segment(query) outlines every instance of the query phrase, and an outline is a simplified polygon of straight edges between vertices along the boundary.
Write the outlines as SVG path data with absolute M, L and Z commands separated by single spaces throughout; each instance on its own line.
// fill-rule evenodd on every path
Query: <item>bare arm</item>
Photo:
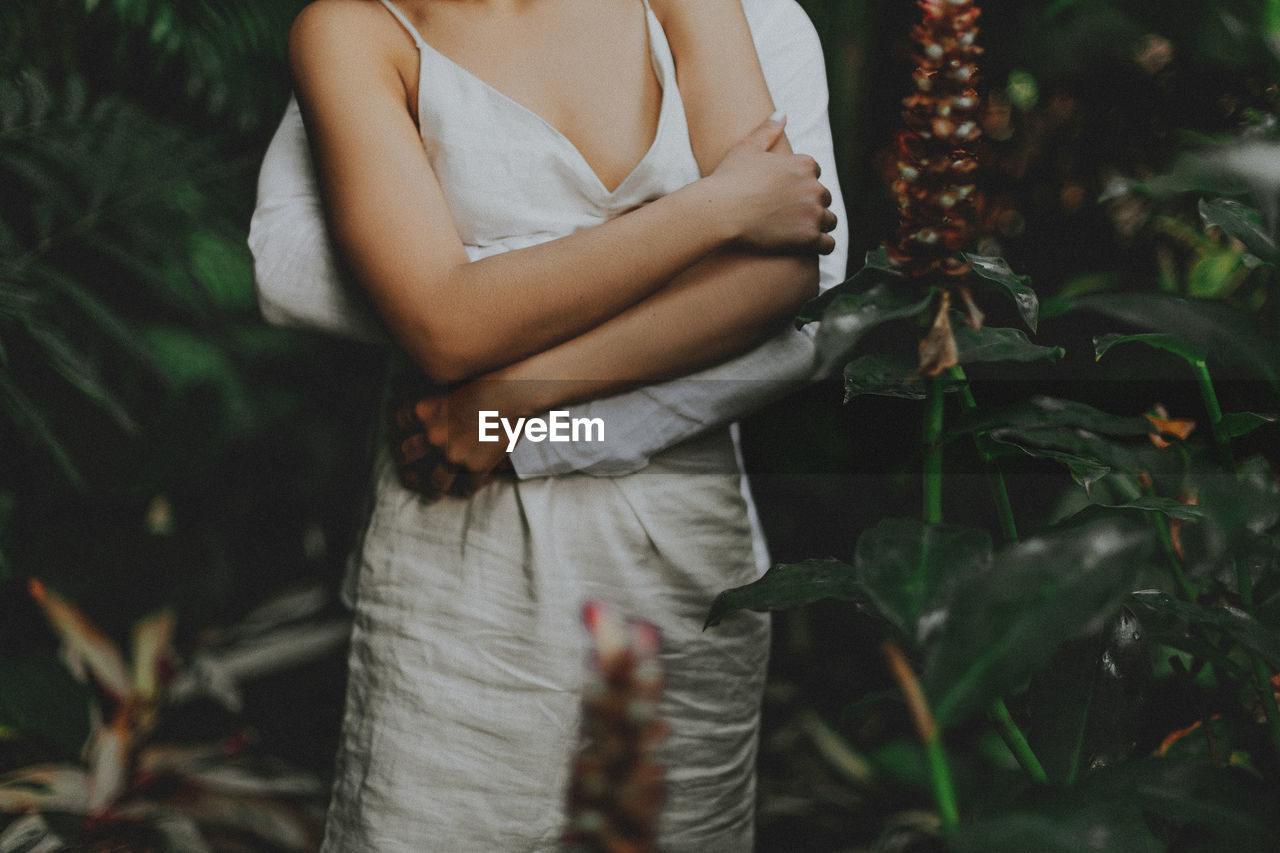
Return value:
M 405 103 L 405 90 L 379 35 L 386 21 L 361 5 L 329 1 L 312 4 L 297 18 L 290 42 L 291 65 L 308 133 L 320 169 L 331 229 L 338 248 L 400 344 L 434 380 L 452 382 L 504 365 L 584 333 L 646 298 L 702 257 L 743 238 L 793 250 L 825 248 L 823 192 L 810 161 L 750 147 L 737 150 L 708 178 L 607 223 L 540 245 L 469 263 Z M 762 224 L 776 230 L 760 237 Z

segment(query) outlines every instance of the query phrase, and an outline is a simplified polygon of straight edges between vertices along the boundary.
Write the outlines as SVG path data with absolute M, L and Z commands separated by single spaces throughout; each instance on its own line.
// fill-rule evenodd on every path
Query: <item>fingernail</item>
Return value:
M 785 123 L 786 116 L 784 112 L 780 110 L 776 110 L 770 115 L 768 120 L 777 123 Z

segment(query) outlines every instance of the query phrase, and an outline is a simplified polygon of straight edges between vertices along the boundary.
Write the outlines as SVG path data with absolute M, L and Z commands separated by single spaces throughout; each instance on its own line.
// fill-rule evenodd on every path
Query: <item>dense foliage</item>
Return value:
M 899 227 L 903 152 L 901 105 L 927 52 L 917 5 L 801 0 L 827 44 L 835 131 L 859 268 L 847 284 L 804 311 L 842 388 L 821 387 L 758 419 L 748 442 L 774 544 L 788 562 L 717 601 L 711 623 L 739 608 L 781 609 L 830 599 L 781 617 L 764 760 L 761 849 L 1209 851 L 1274 847 L 1280 762 L 1280 555 L 1275 412 L 1280 412 L 1280 90 L 1280 1 L 1052 0 L 983 7 L 974 157 L 980 201 L 963 205 L 966 245 L 945 243 L 926 260 L 948 277 L 904 278 L 905 242 L 877 247 Z M 334 645 L 341 619 L 326 620 L 361 482 L 367 415 L 376 399 L 379 355 L 348 344 L 265 328 L 257 318 L 244 239 L 258 161 L 287 93 L 281 48 L 300 0 L 16 0 L 0 13 L 0 645 L 0 804 L 43 802 L 45 828 L 0 814 L 0 849 L 18 849 L 42 832 L 141 849 L 195 848 L 193 820 L 218 849 L 305 849 L 314 842 L 315 778 L 249 759 L 246 722 L 260 730 L 266 748 L 326 772 L 340 665 L 303 671 L 288 685 L 244 689 L 266 658 L 289 665 Z M 947 218 L 943 181 L 927 190 L 932 210 L 907 208 L 912 235 Z M 71 820 L 64 796 L 91 800 L 124 822 Z M 947 353 L 921 379 L 919 341 L 932 326 Z M 930 128 L 942 103 L 916 98 L 909 129 Z M 304 578 L 328 587 L 261 603 Z M 155 677 L 170 680 L 169 707 L 153 706 Z

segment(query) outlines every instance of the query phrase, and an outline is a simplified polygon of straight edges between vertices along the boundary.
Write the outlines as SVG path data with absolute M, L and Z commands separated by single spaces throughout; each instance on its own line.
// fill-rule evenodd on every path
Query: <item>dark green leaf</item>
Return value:
M 996 256 L 984 256 L 965 253 L 965 258 L 972 263 L 974 273 L 1000 286 L 1003 291 L 1013 299 L 1020 316 L 1032 332 L 1037 330 L 1040 309 L 1038 297 L 1031 287 L 1029 277 L 1016 275 L 1004 259 Z
M 957 325 L 953 330 L 961 363 L 1000 361 L 1032 361 L 1044 359 L 1056 360 L 1066 355 L 1062 347 L 1047 347 L 1033 344 L 1021 330 L 1009 328 L 994 328 L 985 326 L 976 330 L 966 325 Z
M 1031 430 L 1055 427 L 1072 427 L 1115 436 L 1137 436 L 1149 434 L 1155 431 L 1150 421 L 1140 416 L 1120 416 L 1107 413 L 1083 403 L 1045 396 L 1035 396 L 1026 401 L 1009 406 L 979 410 L 965 417 L 948 432 L 951 437 L 1004 428 Z
M 1089 469 L 1108 469 L 1132 474 L 1142 470 L 1143 466 L 1137 456 L 1128 448 L 1083 429 L 1056 427 L 1043 429 L 1024 429 L 1004 428 L 991 430 L 988 434 L 994 442 L 1015 447 L 1031 456 L 1052 459 L 1071 465 L 1083 465 Z
M 1094 311 L 1139 327 L 1177 335 L 1194 350 L 1205 353 L 1229 372 L 1218 378 L 1262 378 L 1280 389 L 1280 351 L 1253 328 L 1252 318 L 1221 302 L 1185 299 L 1161 294 L 1139 293 L 1090 294 L 1073 301 L 1074 308 Z
M 854 565 L 875 613 L 893 627 L 902 639 L 914 646 L 923 645 L 938 625 L 937 615 L 943 613 L 956 586 L 989 569 L 992 557 L 992 546 L 989 534 L 979 529 L 950 525 L 928 525 L 916 519 L 884 519 L 875 527 L 863 532 L 857 541 Z
M 1233 412 L 1224 414 L 1220 423 L 1220 430 L 1227 436 L 1232 438 L 1247 435 L 1262 426 L 1273 423 L 1280 419 L 1280 415 L 1248 412 Z
M 21 435 L 25 436 L 29 443 L 42 448 L 51 458 L 68 481 L 77 488 L 83 488 L 85 484 L 82 477 L 64 445 L 58 438 L 45 417 L 27 395 L 13 380 L 8 370 L 0 370 L 0 412 L 12 420 Z
M 40 346 L 49 364 L 66 380 L 86 397 L 105 411 L 122 430 L 131 431 L 136 430 L 136 423 L 108 387 L 97 364 L 85 354 L 77 350 L 58 331 L 40 326 L 33 326 L 28 329 L 30 335 Z
M 949 838 L 949 848 L 956 853 L 1079 853 L 1083 851 L 1110 851 L 1114 853 L 1162 853 L 1170 848 L 1151 831 L 1154 825 L 1162 837 L 1193 826 L 1194 835 L 1212 838 L 1214 850 L 1262 851 L 1271 849 L 1278 829 L 1273 800 L 1274 793 L 1259 785 L 1256 778 L 1240 770 L 1199 761 L 1163 758 L 1147 758 L 1097 772 L 1078 785 L 1065 788 L 1042 788 L 993 817 L 960 827 Z
M 1262 260 L 1273 263 L 1280 259 L 1280 252 L 1273 237 L 1265 232 L 1260 224 L 1261 219 L 1256 210 L 1234 200 L 1220 198 L 1212 200 L 1201 199 L 1198 204 L 1199 212 L 1205 227 L 1216 226 L 1226 234 L 1242 242 L 1248 250 Z
M 878 354 L 871 354 L 857 358 L 844 368 L 845 402 L 859 395 L 875 395 L 911 399 L 925 399 L 925 384 L 918 372 L 918 365 L 911 359 Z M 955 392 L 962 388 L 966 382 L 947 375 L 940 378 L 944 392 Z
M 1055 654 L 1046 667 L 1033 678 L 1028 697 L 1029 719 L 1028 740 L 1053 783 L 1072 783 L 1081 773 L 1114 764 L 1128 757 L 1135 741 L 1134 728 L 1141 707 L 1140 698 L 1152 678 L 1150 660 L 1137 618 L 1124 609 L 1106 630 L 1090 637 L 1068 641 Z
M 1146 344 L 1151 347 L 1174 353 L 1190 363 L 1196 363 L 1205 359 L 1205 353 L 1199 348 L 1177 335 L 1164 333 L 1119 334 L 1114 333 L 1094 337 L 1095 359 L 1101 359 L 1105 353 L 1117 344 L 1133 342 Z
M 1113 520 L 1103 520 L 1090 525 L 1022 541 L 997 555 L 992 571 L 973 577 L 953 594 L 941 637 L 930 646 L 922 679 L 940 725 L 954 725 L 1027 679 L 1035 671 L 1042 667 L 1062 642 L 1085 631 L 1098 629 L 1104 621 L 1114 616 L 1150 546 L 1150 534 Z
M 1206 516 L 1206 510 L 1200 506 L 1187 504 L 1170 498 L 1150 497 L 1141 497 L 1130 502 L 1121 504 L 1092 503 L 1069 517 L 1071 521 L 1078 522 L 1091 519 L 1108 511 L 1134 511 L 1159 513 L 1170 519 L 1196 522 Z
M 1144 613 L 1152 613 L 1177 619 L 1186 625 L 1220 632 L 1242 647 L 1260 656 L 1275 671 L 1280 671 L 1280 637 L 1259 623 L 1248 613 L 1230 606 L 1195 604 L 1175 599 L 1164 593 L 1144 591 L 1131 594 L 1129 600 L 1141 619 Z
M 40 735 L 55 745 L 68 758 L 78 757 L 90 730 L 89 706 L 92 697 L 89 687 L 75 679 L 53 653 L 41 653 L 0 660 L 0 724 L 23 732 Z
M 866 596 L 853 567 L 833 558 L 805 560 L 799 563 L 775 565 L 758 580 L 753 583 L 727 590 L 717 595 L 709 611 L 704 628 L 719 624 L 726 616 L 743 609 L 759 611 L 781 610 L 800 606 L 826 599 L 853 601 L 865 600 Z
M 888 260 L 887 253 L 883 247 L 866 253 L 864 266 L 852 276 L 805 303 L 801 308 L 796 319 L 797 328 L 821 319 L 832 302 L 843 296 L 855 296 L 864 292 L 876 284 L 900 282 L 902 278 L 901 273 L 891 266 Z
M 922 298 L 905 299 L 887 285 L 878 284 L 860 294 L 840 294 L 827 307 L 817 331 L 815 342 L 820 375 L 827 375 L 846 364 L 861 339 L 872 329 L 889 321 L 913 317 L 927 309 L 933 298 L 932 290 Z

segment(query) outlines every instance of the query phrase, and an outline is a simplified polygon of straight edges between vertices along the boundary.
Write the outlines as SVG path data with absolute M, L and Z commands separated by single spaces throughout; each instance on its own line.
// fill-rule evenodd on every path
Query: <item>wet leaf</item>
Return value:
M 1280 421 L 1280 415 L 1267 413 L 1239 412 L 1232 412 L 1223 415 L 1219 425 L 1220 430 L 1228 437 L 1234 438 L 1249 434 L 1259 427 Z
M 1083 773 L 1127 759 L 1135 746 L 1135 726 L 1141 710 L 1141 699 L 1151 680 L 1152 672 L 1146 644 L 1142 640 L 1141 626 L 1132 614 L 1123 610 L 1106 630 L 1090 637 L 1068 641 L 1055 654 L 1046 667 L 1032 679 L 1028 700 L 1030 724 L 1027 733 L 1032 748 L 1054 784 L 1069 784 Z
M 964 257 L 972 264 L 973 272 L 985 279 L 998 285 L 1014 302 L 1020 316 L 1033 333 L 1037 330 L 1040 309 L 1038 297 L 1030 285 L 1030 277 L 1015 274 L 1004 259 L 996 256 L 984 256 L 965 253 Z
M 925 382 L 918 374 L 917 365 L 913 360 L 878 354 L 871 354 L 857 358 L 844 368 L 845 402 L 862 395 L 872 395 L 921 400 L 926 396 Z M 955 392 L 964 387 L 965 382 L 948 375 L 938 378 L 945 392 Z
M 1021 683 L 1046 663 L 1061 643 L 1086 631 L 1096 630 L 1117 611 L 1152 543 L 1148 532 L 1109 518 L 1083 527 L 1025 540 L 997 554 L 992 571 L 972 577 L 951 596 L 949 613 L 938 641 L 930 645 L 922 680 L 940 726 L 954 725 Z
M 887 322 L 916 316 L 927 309 L 933 298 L 932 291 L 919 299 L 904 299 L 886 285 L 878 284 L 865 292 L 855 295 L 842 294 L 836 297 L 826 309 L 816 335 L 815 342 L 820 373 L 826 375 L 843 366 L 849 359 L 860 341 L 869 331 Z
M 1196 363 L 1205 359 L 1205 354 L 1203 350 L 1177 335 L 1164 333 L 1154 333 L 1126 334 L 1113 333 L 1094 337 L 1095 357 L 1100 360 L 1112 347 L 1118 344 L 1133 342 L 1146 344 L 1148 346 L 1174 353 L 1190 363 Z
M 782 610 L 800 606 L 826 599 L 857 601 L 865 599 L 865 592 L 852 567 L 831 557 L 773 566 L 756 582 L 721 592 L 713 602 L 703 628 L 717 625 L 728 615 L 739 610 L 747 609 L 759 611 Z
M 1206 227 L 1218 227 L 1227 235 L 1240 241 L 1253 254 L 1264 261 L 1276 263 L 1280 258 L 1275 240 L 1260 226 L 1260 216 L 1255 209 L 1234 200 L 1219 198 L 1211 200 L 1201 199 L 1198 204 L 1199 214 Z
M 959 353 L 960 364 L 997 361 L 1033 361 L 1045 359 L 1052 361 L 1062 358 L 1066 351 L 1061 347 L 1049 347 L 1033 344 L 1021 330 L 1009 328 L 995 328 L 987 326 L 977 329 L 962 324 L 953 331 Z
M 992 542 L 984 530 L 953 525 L 929 525 L 915 519 L 886 519 L 860 535 L 856 546 L 854 567 L 870 600 L 869 605 L 877 615 L 893 627 L 902 639 L 917 647 L 927 642 L 946 616 L 946 607 L 957 586 L 991 568 Z
M 822 319 L 828 308 L 836 299 L 845 296 L 857 296 L 877 284 L 899 282 L 902 278 L 902 274 L 890 264 L 886 250 L 882 247 L 866 254 L 863 267 L 846 280 L 830 288 L 801 307 L 796 319 L 797 328 Z
M 1146 612 L 1172 618 L 1187 628 L 1191 626 L 1220 632 L 1241 647 L 1260 656 L 1275 671 L 1280 671 L 1280 636 L 1258 622 L 1246 612 L 1227 605 L 1207 605 L 1182 601 L 1160 592 L 1144 591 L 1131 594 L 1129 602 L 1141 619 Z

